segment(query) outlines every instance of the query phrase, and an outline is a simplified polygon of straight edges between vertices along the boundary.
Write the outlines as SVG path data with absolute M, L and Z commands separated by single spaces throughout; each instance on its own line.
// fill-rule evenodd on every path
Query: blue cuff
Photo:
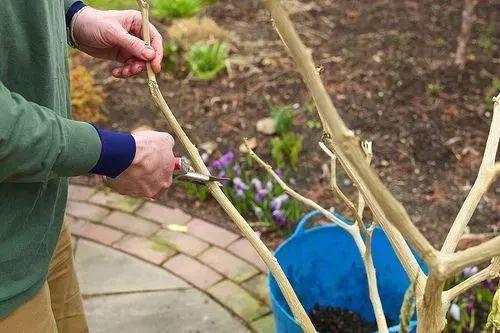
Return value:
M 71 24 L 72 19 L 75 14 L 84 7 L 87 6 L 81 1 L 77 1 L 68 9 L 65 15 L 66 27 L 69 28 Z
M 121 173 L 130 166 L 134 159 L 136 151 L 136 144 L 132 134 L 127 134 L 114 132 L 100 129 L 94 126 L 98 133 L 102 144 L 101 153 L 98 162 L 89 172 L 95 174 L 104 175 L 113 178 L 117 177 Z

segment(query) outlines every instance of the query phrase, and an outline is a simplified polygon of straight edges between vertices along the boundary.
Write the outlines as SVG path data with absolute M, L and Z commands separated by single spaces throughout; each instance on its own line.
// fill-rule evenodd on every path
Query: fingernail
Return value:
M 154 58 L 155 54 L 155 52 L 153 48 L 149 46 L 147 46 L 143 49 L 142 54 L 142 56 L 148 59 L 150 59 Z

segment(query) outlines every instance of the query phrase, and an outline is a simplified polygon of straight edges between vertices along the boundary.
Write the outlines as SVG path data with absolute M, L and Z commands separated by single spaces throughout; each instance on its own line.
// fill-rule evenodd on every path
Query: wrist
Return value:
M 91 17 L 95 15 L 95 13 L 99 11 L 89 6 L 85 6 L 78 11 L 73 17 L 72 21 L 71 21 L 69 30 L 71 39 L 77 49 L 79 45 L 84 44 L 85 40 L 84 35 L 85 27 L 91 26 Z

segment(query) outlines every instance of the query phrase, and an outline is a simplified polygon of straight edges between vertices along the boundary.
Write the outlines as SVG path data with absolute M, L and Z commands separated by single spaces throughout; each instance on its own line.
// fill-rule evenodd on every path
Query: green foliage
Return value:
M 321 122 L 317 121 L 313 121 L 309 120 L 311 121 L 306 121 L 306 123 L 305 123 L 308 128 L 313 129 L 321 129 L 322 127 L 322 126 Z
M 295 168 L 298 162 L 299 155 L 303 147 L 303 141 L 304 137 L 301 135 L 297 135 L 291 132 L 288 132 L 278 137 L 273 138 L 271 142 L 272 146 L 271 154 L 274 161 L 276 165 L 279 169 L 283 169 L 287 164 L 287 161 L 291 167 Z
M 193 183 L 185 181 L 183 184 L 188 194 L 197 198 L 198 201 L 203 202 L 207 199 L 209 194 L 208 190 L 206 186 Z
M 106 10 L 107 9 L 115 9 L 119 10 L 124 9 L 132 9 L 137 8 L 137 1 L 135 0 L 88 0 L 84 2 L 89 5 L 98 9 Z
M 205 43 L 201 42 L 192 45 L 185 56 L 187 61 L 188 61 L 191 73 L 198 79 L 207 80 L 214 78 L 225 66 L 225 60 L 227 59 L 229 52 L 227 45 L 222 42 L 215 42 Z
M 268 101 L 268 106 L 270 109 L 273 117 L 276 133 L 283 134 L 290 131 L 291 127 L 293 123 L 293 120 L 297 114 L 297 111 L 293 109 L 291 105 L 281 106 L 281 107 L 273 105 Z
M 435 44 L 438 46 L 443 46 L 447 44 L 447 42 L 443 37 L 439 37 L 435 40 Z
M 486 110 L 491 110 L 492 106 L 492 101 L 493 97 L 496 97 L 500 92 L 500 79 L 498 78 L 493 78 L 492 81 L 491 86 L 488 90 L 488 92 L 485 97 L 484 100 L 483 104 Z
M 481 47 L 488 55 L 492 56 L 494 52 L 498 49 L 498 47 L 495 43 L 493 36 L 495 27 L 495 23 L 496 22 L 492 21 L 485 30 L 480 36 L 478 42 L 479 47 Z
M 181 64 L 182 57 L 181 55 L 181 51 L 182 51 L 179 45 L 175 42 L 168 42 L 163 45 L 164 51 L 164 55 L 163 60 L 164 68 L 172 71 L 178 68 Z
M 156 0 L 154 4 L 153 10 L 153 14 L 159 19 L 191 17 L 196 15 L 200 10 L 201 6 L 199 0 Z
M 484 330 L 486 332 L 492 329 L 494 330 L 492 331 L 499 330 L 500 330 L 500 289 L 499 287 L 495 293 L 492 303 L 492 307 L 487 319 L 487 323 Z
M 426 94 L 432 97 L 437 97 L 441 93 L 442 89 L 441 85 L 438 83 L 429 83 L 426 87 Z
M 494 293 L 497 287 L 497 283 L 493 280 L 486 280 L 455 299 L 452 304 L 456 311 L 455 315 L 451 315 L 451 311 L 448 312 L 447 325 L 443 332 L 448 333 L 465 333 L 480 332 L 477 328 L 482 327 L 487 323 L 490 310 L 493 300 Z M 461 275 L 447 282 L 444 289 L 446 290 L 464 281 L 471 273 L 466 276 Z M 474 267 L 475 272 L 479 271 L 477 267 Z M 465 269 L 464 272 L 471 269 Z

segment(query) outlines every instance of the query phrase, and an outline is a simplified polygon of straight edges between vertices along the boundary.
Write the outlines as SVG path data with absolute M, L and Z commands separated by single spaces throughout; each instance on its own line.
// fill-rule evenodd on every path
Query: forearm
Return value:
M 90 124 L 71 120 L 59 116 L 52 110 L 28 101 L 18 94 L 10 91 L 0 82 L 0 182 L 42 182 L 54 177 L 79 175 L 87 172 L 95 166 L 100 156 L 101 150 L 101 144 L 98 133 Z

